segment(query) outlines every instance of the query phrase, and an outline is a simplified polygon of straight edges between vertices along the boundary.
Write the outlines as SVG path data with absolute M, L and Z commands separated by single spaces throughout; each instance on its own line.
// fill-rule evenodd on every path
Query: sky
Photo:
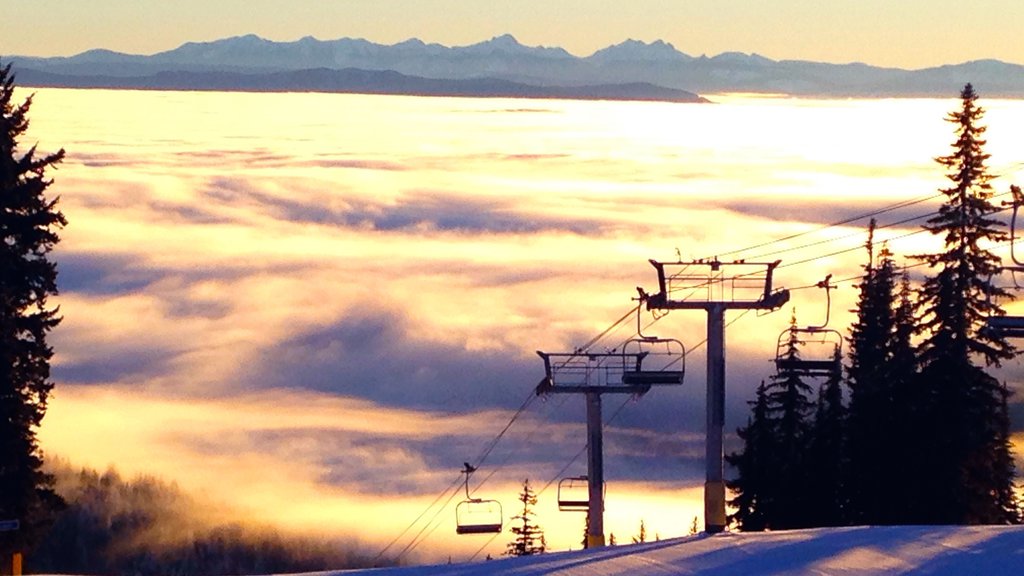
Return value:
M 811 0 L 736 1 L 702 0 L 558 0 L 294 0 L 287 2 L 276 0 L 183 0 L 171 3 L 154 0 L 96 0 L 88 2 L 67 2 L 63 0 L 13 0 L 0 25 L 0 52 L 11 55 L 36 56 L 70 56 L 95 47 L 129 53 L 149 54 L 175 48 L 186 41 L 206 41 L 252 33 L 274 41 L 291 41 L 309 35 L 325 40 L 354 36 L 389 45 L 414 37 L 447 45 L 468 45 L 510 32 L 526 45 L 560 46 L 580 57 L 630 38 L 647 41 L 662 40 L 693 56 L 733 51 L 756 53 L 774 59 L 800 59 L 839 63 L 856 62 L 912 69 L 989 58 L 1024 64 L 1024 46 L 1018 39 L 1024 20 L 1024 4 L 1013 0 L 978 0 L 968 3 L 956 0 L 833 0 L 821 3 Z

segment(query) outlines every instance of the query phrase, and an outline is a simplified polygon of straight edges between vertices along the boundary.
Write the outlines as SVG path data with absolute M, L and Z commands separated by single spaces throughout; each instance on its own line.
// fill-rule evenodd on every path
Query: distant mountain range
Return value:
M 413 39 L 393 45 L 382 45 L 359 39 L 319 40 L 309 37 L 292 42 L 276 42 L 249 35 L 210 42 L 185 44 L 176 49 L 147 56 L 94 49 L 72 57 L 43 58 L 4 55 L 3 62 L 13 62 L 20 84 L 35 86 L 267 91 L 311 91 L 471 96 L 502 96 L 632 100 L 701 101 L 697 94 L 732 92 L 776 93 L 803 96 L 856 97 L 955 96 L 966 82 L 972 82 L 983 96 L 1024 98 L 1024 66 L 989 59 L 916 70 L 876 67 L 860 63 L 832 64 L 792 60 L 777 61 L 754 54 L 725 53 L 712 57 L 686 55 L 664 41 L 646 42 L 628 40 L 585 57 L 577 57 L 558 47 L 525 47 L 509 34 L 470 46 L 448 47 Z

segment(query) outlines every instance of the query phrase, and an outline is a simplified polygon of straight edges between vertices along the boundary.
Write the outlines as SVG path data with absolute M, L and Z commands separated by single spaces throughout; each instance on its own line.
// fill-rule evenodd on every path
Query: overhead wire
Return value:
M 833 222 L 814 229 L 794 233 L 786 236 L 718 254 L 717 256 L 730 256 L 763 247 L 784 242 L 808 235 L 821 232 L 828 229 L 841 226 L 896 210 L 936 199 L 945 195 L 941 193 L 899 202 L 884 207 L 880 209 Z

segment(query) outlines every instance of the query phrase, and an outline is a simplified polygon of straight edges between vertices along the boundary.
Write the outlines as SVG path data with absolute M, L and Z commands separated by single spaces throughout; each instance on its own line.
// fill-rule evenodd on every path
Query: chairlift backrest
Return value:
M 1024 193 L 1021 188 L 1015 185 L 1011 185 L 1010 189 L 1012 196 L 1012 205 L 1013 209 L 1010 226 L 1010 251 L 1011 259 L 1017 267 L 1024 267 L 1024 262 L 1020 261 L 1016 256 L 1014 247 L 1016 242 L 1016 238 L 1017 218 L 1019 209 L 1024 202 Z
M 623 347 L 623 354 L 627 356 L 636 356 L 638 360 L 633 370 L 626 369 L 621 377 L 624 384 L 641 385 L 677 385 L 682 384 L 685 376 L 685 361 L 686 353 L 685 346 L 678 340 L 674 339 L 651 337 L 642 337 L 628 340 Z
M 1018 316 L 998 316 L 989 318 L 986 322 L 985 329 L 988 329 L 1005 338 L 1024 338 L 1024 317 Z
M 829 377 L 842 375 L 841 360 L 843 337 L 837 330 L 819 327 L 800 328 L 793 326 L 781 333 L 778 339 L 775 363 L 779 371 L 807 377 Z M 797 350 L 797 356 L 790 356 L 789 349 L 791 341 L 795 343 Z
M 576 477 L 568 477 L 560 480 L 558 486 L 558 507 L 560 511 L 587 511 L 589 508 L 589 484 L 587 476 L 580 476 Z
M 476 534 L 501 533 L 503 525 L 503 512 L 500 504 L 497 500 L 468 499 L 459 503 L 456 508 L 456 532 L 461 535 Z

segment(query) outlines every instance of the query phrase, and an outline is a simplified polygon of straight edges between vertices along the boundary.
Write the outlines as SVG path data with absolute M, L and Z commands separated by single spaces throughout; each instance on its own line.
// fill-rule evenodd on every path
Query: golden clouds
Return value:
M 797 101 L 731 97 L 714 106 L 594 102 L 476 100 L 316 94 L 246 94 L 41 90 L 34 105 L 33 137 L 69 150 L 56 182 L 69 221 L 58 255 L 63 323 L 55 334 L 57 394 L 41 435 L 44 447 L 79 464 L 158 474 L 274 522 L 395 534 L 496 434 L 542 375 L 534 350 L 570 350 L 593 337 L 634 305 L 635 285 L 653 289 L 656 278 L 646 259 L 701 258 L 801 232 L 807 236 L 739 256 L 784 263 L 775 276 L 776 287 L 809 286 L 831 273 L 839 279 L 858 275 L 863 258 L 863 222 L 821 231 L 822 226 L 901 200 L 932 195 L 942 174 L 932 170 L 933 142 L 946 143 L 943 101 Z M 696 352 L 683 390 L 653 392 L 608 430 L 609 515 L 620 538 L 644 517 L 651 530 L 676 535 L 689 528 L 691 488 L 700 482 L 701 343 L 705 335 L 704 315 L 675 312 L 646 332 L 681 339 Z M 522 475 L 546 482 L 583 444 L 581 406 L 553 402 L 530 411 L 505 440 L 489 491 L 512 503 Z M 789 314 L 743 316 L 729 331 L 731 427 L 751 388 L 765 373 Z M 1010 160 L 1021 136 L 990 131 L 994 165 L 1010 178 L 1024 175 Z M 824 313 L 823 293 L 808 289 L 793 293 L 801 324 L 817 323 Z M 847 284 L 833 295 L 833 325 L 845 325 L 856 294 Z M 612 349 L 637 331 L 631 317 L 601 345 Z M 578 527 L 551 512 L 565 546 L 574 542 Z M 913 237 L 891 242 L 897 254 L 924 251 Z M 1018 104 L 997 105 L 1011 126 L 1024 113 Z M 890 215 L 893 222 L 933 210 L 928 203 Z

